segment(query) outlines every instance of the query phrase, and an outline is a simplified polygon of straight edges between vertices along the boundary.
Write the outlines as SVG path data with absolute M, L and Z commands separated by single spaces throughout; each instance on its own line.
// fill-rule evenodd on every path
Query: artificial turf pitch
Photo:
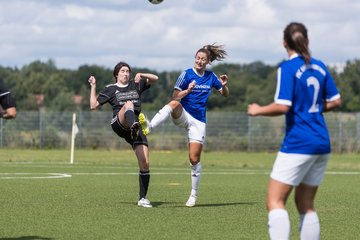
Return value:
M 138 170 L 136 160 L 131 151 L 86 150 L 76 151 L 74 165 L 68 163 L 69 154 L 67 150 L 34 150 L 0 149 L 0 239 L 154 239 L 268 239 L 267 226 L 267 213 L 265 207 L 265 199 L 268 177 L 276 153 L 206 152 L 202 154 L 203 171 L 197 205 L 191 209 L 185 206 L 190 190 L 190 173 L 186 151 L 166 152 L 150 152 L 151 180 L 148 196 L 154 207 L 150 209 L 141 208 L 136 205 L 138 193 Z M 360 223 L 359 201 L 360 197 L 360 154 L 334 154 L 331 158 L 324 181 L 319 189 L 316 201 L 316 207 L 320 218 L 322 239 L 359 239 L 360 231 L 358 227 Z M 298 216 L 291 196 L 287 205 L 292 224 L 291 239 L 298 239 Z

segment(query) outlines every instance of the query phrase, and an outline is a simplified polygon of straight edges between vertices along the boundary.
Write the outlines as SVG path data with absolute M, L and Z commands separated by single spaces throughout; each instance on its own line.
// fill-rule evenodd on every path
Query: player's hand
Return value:
M 135 83 L 139 83 L 142 77 L 141 76 L 142 74 L 141 73 L 137 73 L 135 76 L 134 81 Z
M 253 116 L 257 116 L 259 111 L 260 107 L 258 104 L 254 103 L 250 104 L 249 103 L 247 110 L 248 115 Z
M 187 91 L 190 92 L 193 90 L 196 84 L 196 81 L 195 80 L 191 82 L 188 87 Z
M 228 76 L 225 74 L 219 76 L 221 77 L 219 78 L 223 87 L 227 85 L 228 81 Z
M 88 80 L 89 84 L 92 86 L 96 85 L 96 78 L 94 76 L 90 76 Z

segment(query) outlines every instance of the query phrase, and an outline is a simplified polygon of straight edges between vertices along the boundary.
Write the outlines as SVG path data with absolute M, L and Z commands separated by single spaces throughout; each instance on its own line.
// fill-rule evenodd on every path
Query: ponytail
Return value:
M 206 45 L 199 49 L 196 54 L 200 52 L 203 52 L 207 54 L 210 63 L 214 61 L 215 60 L 221 61 L 222 60 L 227 56 L 227 52 L 224 50 L 224 46 L 222 45 L 215 45 L 215 43 L 211 45 Z
M 284 39 L 287 44 L 288 48 L 293 50 L 299 54 L 303 57 L 306 64 L 310 63 L 311 56 L 310 51 L 308 47 L 309 42 L 306 27 L 301 23 L 300 23 L 293 22 L 288 25 L 287 26 L 284 31 Z

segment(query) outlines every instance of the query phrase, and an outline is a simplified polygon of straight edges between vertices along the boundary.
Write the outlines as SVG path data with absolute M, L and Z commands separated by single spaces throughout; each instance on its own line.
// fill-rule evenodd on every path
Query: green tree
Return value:
M 345 111 L 353 112 L 360 111 L 360 60 L 355 60 L 351 61 L 347 61 L 346 65 L 343 72 L 339 76 L 337 79 L 337 83 L 342 99 L 342 106 L 340 110 Z
M 37 110 L 41 107 L 46 107 L 46 111 L 58 111 L 89 110 L 89 93 L 90 89 L 87 80 L 90 75 L 94 75 L 97 80 L 97 91 L 102 90 L 107 85 L 114 82 L 111 69 L 96 65 L 84 65 L 75 70 L 65 69 L 57 69 L 52 59 L 45 62 L 37 60 L 21 68 L 0 67 L 0 77 L 4 79 L 5 84 L 13 93 L 19 110 Z M 225 98 L 215 93 L 210 96 L 208 104 L 208 110 L 227 111 L 246 111 L 248 104 L 254 102 L 265 104 L 272 102 L 276 85 L 276 72 L 278 65 L 269 65 L 258 61 L 248 64 L 233 64 L 223 63 L 211 66 L 213 71 L 218 75 L 226 73 L 229 77 L 230 96 Z M 360 111 L 360 60 L 347 61 L 343 72 L 339 73 L 333 68 L 328 68 L 335 80 L 341 94 L 343 103 L 340 110 L 349 112 Z M 172 71 L 158 72 L 145 68 L 132 68 L 132 78 L 139 72 L 150 72 L 159 75 L 159 81 L 142 95 L 143 111 L 156 111 L 161 108 L 171 99 L 174 85 L 181 71 Z M 75 94 L 82 98 L 81 104 L 75 104 L 74 99 Z M 106 105 L 103 110 L 111 110 Z M 43 96 L 45 101 L 41 102 Z

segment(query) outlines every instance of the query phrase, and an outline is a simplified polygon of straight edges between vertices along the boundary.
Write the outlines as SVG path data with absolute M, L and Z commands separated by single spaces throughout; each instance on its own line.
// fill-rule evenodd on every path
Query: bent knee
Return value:
M 128 109 L 130 108 L 130 109 L 134 108 L 134 105 L 132 101 L 127 101 L 124 106 L 127 110 Z
M 175 100 L 171 100 L 168 104 L 173 110 L 179 108 L 177 107 L 181 106 L 181 103 L 180 102 Z

